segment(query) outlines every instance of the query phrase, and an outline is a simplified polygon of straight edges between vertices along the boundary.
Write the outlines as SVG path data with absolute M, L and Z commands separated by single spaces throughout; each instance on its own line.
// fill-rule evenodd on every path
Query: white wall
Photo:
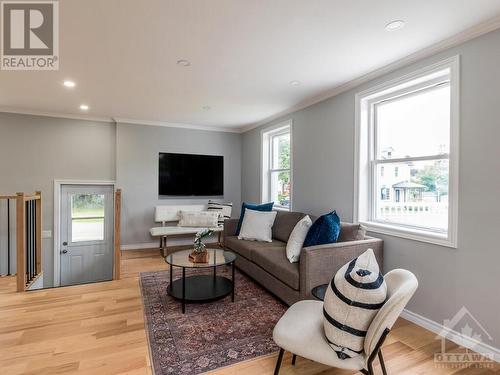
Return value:
M 461 55 L 460 160 L 460 185 L 458 250 L 389 236 L 371 234 L 385 239 L 384 271 L 405 267 L 415 273 L 421 285 L 409 305 L 409 310 L 442 324 L 444 319 L 451 319 L 463 305 L 480 321 L 495 340 L 484 342 L 500 349 L 500 300 L 497 293 L 500 286 L 500 245 L 496 235 L 500 224 L 500 175 L 499 171 L 500 151 L 500 107 L 499 103 L 500 75 L 500 30 L 485 35 L 337 96 L 274 121 L 269 125 L 291 118 L 293 119 L 293 192 L 293 209 L 318 215 L 335 208 L 343 220 L 349 221 L 353 218 L 354 162 L 354 118 L 355 94 L 372 86 L 457 54 Z M 260 128 L 244 133 L 242 148 L 242 200 L 258 202 L 260 189 Z

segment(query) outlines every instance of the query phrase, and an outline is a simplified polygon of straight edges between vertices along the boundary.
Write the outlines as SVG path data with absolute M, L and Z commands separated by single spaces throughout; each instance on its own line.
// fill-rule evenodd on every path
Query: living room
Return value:
M 500 3 L 494 0 L 397 2 L 296 1 L 142 2 L 121 1 L 38 2 L 2 1 L 0 92 L 0 365 L 1 374 L 91 373 L 96 374 L 278 374 L 493 374 L 499 371 L 500 345 L 498 247 L 495 232 L 499 224 L 498 146 L 500 110 L 496 91 L 500 85 Z M 41 44 L 32 51 L 16 51 L 23 44 Z M 15 30 L 15 22 L 30 25 L 22 39 L 23 26 Z M 50 53 L 39 52 L 49 45 Z

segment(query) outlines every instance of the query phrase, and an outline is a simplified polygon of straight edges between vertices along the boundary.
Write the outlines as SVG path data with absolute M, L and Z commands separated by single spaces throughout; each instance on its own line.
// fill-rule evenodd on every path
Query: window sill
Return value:
M 378 233 L 421 242 L 429 243 L 446 247 L 457 248 L 457 243 L 451 236 L 444 234 L 436 233 L 428 231 L 409 228 L 376 222 L 366 221 L 360 221 L 360 223 L 366 227 L 368 232 Z
M 274 210 L 279 211 L 289 212 L 291 211 L 290 208 L 283 207 L 281 206 L 276 206 L 276 204 L 273 208 Z

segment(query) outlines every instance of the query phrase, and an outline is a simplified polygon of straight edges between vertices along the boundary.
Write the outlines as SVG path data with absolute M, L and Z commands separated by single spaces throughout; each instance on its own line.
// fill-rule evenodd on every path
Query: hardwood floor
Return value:
M 31 374 L 35 375 L 70 374 L 108 375 L 119 374 L 151 374 L 138 277 L 140 272 L 166 269 L 158 250 L 124 251 L 122 258 L 122 279 L 117 281 L 20 293 L 15 292 L 15 279 L 11 277 L 0 278 L 0 374 Z M 434 365 L 433 356 L 440 346 L 440 341 L 433 339 L 436 335 L 400 318 L 387 340 L 383 350 L 389 374 L 443 374 L 472 375 L 500 373 L 498 364 L 494 369 L 482 369 L 438 368 Z M 218 375 L 258 375 L 273 374 L 276 354 L 242 363 L 212 372 Z M 318 374 L 331 375 L 346 375 L 354 372 L 332 369 L 298 357 L 295 367 L 291 365 L 291 356 L 287 353 L 284 359 L 281 374 L 308 375 Z

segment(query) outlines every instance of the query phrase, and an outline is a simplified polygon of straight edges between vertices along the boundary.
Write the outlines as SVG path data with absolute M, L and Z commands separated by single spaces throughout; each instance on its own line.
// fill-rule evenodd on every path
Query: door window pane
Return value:
M 105 196 L 102 194 L 72 194 L 71 199 L 71 242 L 96 241 L 100 241 L 104 240 L 104 219 L 105 215 L 104 206 Z
M 450 88 L 448 84 L 440 87 L 409 95 L 376 105 L 376 126 L 378 145 L 378 159 L 389 159 L 435 155 L 449 153 L 450 137 Z
M 448 193 L 449 159 L 422 161 L 400 163 L 387 163 L 377 166 L 378 170 L 376 185 L 377 193 L 375 216 L 376 220 L 413 226 L 423 228 L 431 228 L 445 232 L 448 228 Z M 380 171 L 383 167 L 385 171 L 398 170 L 398 176 L 392 173 L 386 173 L 382 177 Z
M 290 171 L 283 171 L 279 172 L 277 171 L 275 172 L 271 172 L 271 198 L 275 203 L 275 205 L 287 208 L 290 208 Z

